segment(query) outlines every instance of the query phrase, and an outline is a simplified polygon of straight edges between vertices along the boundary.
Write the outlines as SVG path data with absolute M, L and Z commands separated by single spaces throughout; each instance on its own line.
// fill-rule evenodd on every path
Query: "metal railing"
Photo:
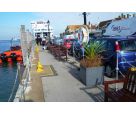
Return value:
M 20 64 L 18 64 L 18 68 L 17 71 L 18 75 L 17 76 L 19 80 L 19 86 L 18 90 L 19 90 L 17 95 L 16 93 L 16 97 L 14 97 L 19 99 L 17 100 L 22 102 L 25 101 L 25 93 L 28 86 L 29 88 L 31 78 L 30 75 L 30 70 L 32 66 L 32 62 L 31 64 L 33 57 L 33 49 L 34 49 L 32 45 L 31 49 L 32 48 L 30 53 L 28 57 L 27 58 L 24 71 L 22 75 L 20 73 Z
M 32 60 L 34 57 L 34 51 L 35 43 L 32 35 L 29 31 L 25 32 L 24 25 L 22 29 L 21 27 L 21 46 L 23 58 L 23 65 L 25 68 L 23 73 L 21 76 L 20 69 L 20 64 L 18 64 L 17 69 L 17 73 L 16 78 L 14 84 L 16 84 L 16 80 L 18 77 L 19 81 L 19 85 L 18 90 L 16 94 L 16 96 L 14 100 L 15 101 L 19 101 L 24 102 L 25 100 L 25 93 L 27 88 L 30 84 L 30 79 L 31 81 L 30 74 L 30 70 L 32 66 Z M 9 101 L 11 100 L 11 96 L 10 95 Z M 13 89 L 14 91 L 14 86 Z M 12 93 L 11 95 L 13 95 Z

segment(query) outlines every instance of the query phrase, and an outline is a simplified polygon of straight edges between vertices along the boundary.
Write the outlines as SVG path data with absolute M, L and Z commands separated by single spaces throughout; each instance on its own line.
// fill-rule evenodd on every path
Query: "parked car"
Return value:
M 57 38 L 55 38 L 53 42 L 53 44 L 60 45 L 64 44 L 63 43 L 63 39 Z
M 64 46 L 69 50 L 71 47 L 74 41 L 76 41 L 76 39 L 70 38 L 66 39 L 64 39 Z
M 136 67 L 136 38 L 134 37 L 106 37 L 108 38 L 103 38 L 95 39 L 94 42 L 101 42 L 101 43 L 103 42 L 104 51 L 101 54 L 102 58 L 103 56 L 103 60 L 105 67 L 105 73 L 106 75 L 111 77 L 115 76 L 115 74 L 117 63 L 117 58 L 118 60 L 118 64 L 119 72 L 124 73 L 122 74 L 126 74 L 129 67 L 130 69 L 133 65 L 134 66 Z
M 77 59 L 79 59 L 79 60 L 83 58 L 84 54 L 84 49 L 82 43 L 80 42 L 76 39 L 72 44 L 70 49 L 69 50 L 69 54 L 73 56 Z

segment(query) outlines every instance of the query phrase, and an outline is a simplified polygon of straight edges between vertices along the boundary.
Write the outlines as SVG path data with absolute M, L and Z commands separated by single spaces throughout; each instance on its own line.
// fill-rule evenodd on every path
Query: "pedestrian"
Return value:
M 43 37 L 42 44 L 43 50 L 47 49 L 46 48 L 46 45 L 45 47 L 46 43 L 46 39 L 44 38 Z
M 39 41 L 41 47 L 42 44 L 42 38 L 40 36 Z
M 35 40 L 37 45 L 38 45 L 38 38 L 37 36 Z

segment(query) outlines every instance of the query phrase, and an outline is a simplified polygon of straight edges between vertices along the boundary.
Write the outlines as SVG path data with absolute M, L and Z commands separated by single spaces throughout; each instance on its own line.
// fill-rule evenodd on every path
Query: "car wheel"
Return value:
M 77 56 L 77 57 L 80 61 L 82 58 L 82 52 L 80 51 L 78 51 Z
M 112 78 L 113 77 L 115 77 L 115 69 L 114 71 L 110 65 L 107 65 L 105 68 L 105 75 Z

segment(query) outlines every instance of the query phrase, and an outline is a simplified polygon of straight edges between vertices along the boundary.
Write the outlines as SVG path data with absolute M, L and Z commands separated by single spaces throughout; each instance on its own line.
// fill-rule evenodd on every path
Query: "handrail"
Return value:
M 10 102 L 12 97 L 13 97 L 14 92 L 17 81 L 19 70 L 17 68 L 17 71 L 15 79 L 13 86 L 12 91 L 8 100 L 8 102 Z
M 25 71 L 24 69 L 25 75 L 22 77 L 25 78 L 21 80 L 23 80 L 21 92 L 20 99 L 21 101 L 25 101 L 25 92 L 27 87 L 28 87 L 30 79 L 30 69 L 32 65 L 31 62 L 31 58 L 32 60 L 34 53 L 33 55 L 34 51 L 33 53 L 34 49 L 34 45 L 32 41 L 31 48 L 30 46 L 31 49 L 27 57 Z

